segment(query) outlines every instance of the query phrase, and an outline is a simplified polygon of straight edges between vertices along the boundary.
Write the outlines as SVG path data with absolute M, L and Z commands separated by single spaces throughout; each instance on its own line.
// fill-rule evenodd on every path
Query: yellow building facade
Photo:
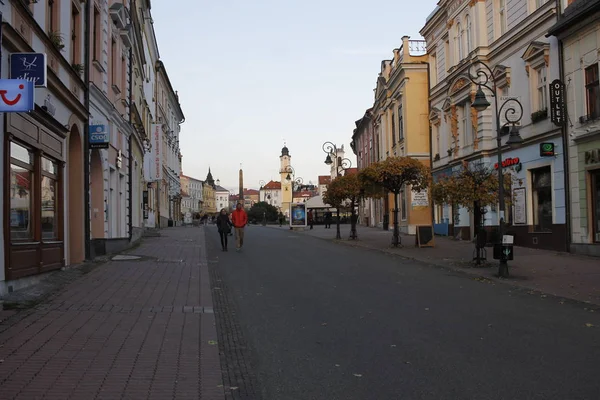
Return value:
M 212 174 L 209 167 L 209 171 L 207 175 L 206 179 L 203 184 L 203 199 L 202 214 L 206 214 L 213 215 L 217 213 L 216 204 L 216 189 L 215 182 L 213 178 Z
M 428 57 L 424 40 L 412 40 L 407 36 L 403 36 L 401 48 L 393 50 L 394 55 L 393 60 L 383 60 L 377 83 L 375 101 L 373 109 L 375 134 L 378 138 L 380 158 L 408 156 L 419 160 L 425 165 L 430 166 L 430 143 L 428 98 L 429 94 L 428 71 Z M 417 225 L 431 225 L 432 219 L 429 193 L 425 190 L 417 194 L 408 187 L 403 189 L 399 197 L 398 222 L 402 233 L 415 234 Z M 384 199 L 383 210 L 388 213 L 390 226 L 393 222 L 394 198 L 391 193 L 388 199 Z

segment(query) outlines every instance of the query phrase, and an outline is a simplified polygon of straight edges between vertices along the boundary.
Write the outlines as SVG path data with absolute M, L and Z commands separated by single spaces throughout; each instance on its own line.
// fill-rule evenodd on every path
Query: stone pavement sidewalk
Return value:
M 514 260 L 509 262 L 510 279 L 497 279 L 497 261 L 493 259 L 492 248 L 487 248 L 487 263 L 482 267 L 475 267 L 473 261 L 475 244 L 468 241 L 458 241 L 451 238 L 436 236 L 434 242 L 435 248 L 415 248 L 415 236 L 401 235 L 402 248 L 391 248 L 392 231 L 384 231 L 380 229 L 357 226 L 358 240 L 349 240 L 350 224 L 341 224 L 341 243 L 383 251 L 392 254 L 467 273 L 480 278 L 490 279 L 564 298 L 600 305 L 600 258 L 580 256 L 567 253 L 521 247 L 515 247 Z M 333 225 L 329 230 L 320 225 L 311 230 L 306 227 L 305 234 L 325 239 L 335 239 L 337 226 Z
M 0 399 L 205 399 L 225 399 L 224 394 L 208 270 L 204 229 L 170 228 L 161 231 L 161 237 L 145 238 L 141 245 L 127 253 L 140 257 L 104 263 L 68 284 L 33 308 L 15 314 L 0 322 Z

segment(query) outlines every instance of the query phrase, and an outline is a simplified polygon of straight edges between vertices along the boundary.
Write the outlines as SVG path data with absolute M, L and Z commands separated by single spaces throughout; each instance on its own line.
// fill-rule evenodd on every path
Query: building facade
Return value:
M 0 10 L 3 16 L 2 49 L 3 62 L 18 53 L 33 52 L 46 54 L 48 74 L 45 83 L 36 81 L 34 110 L 27 113 L 7 113 L 0 121 L 1 142 L 3 158 L 2 166 L 4 195 L 1 201 L 4 211 L 1 216 L 3 241 L 0 274 L 0 295 L 38 281 L 39 274 L 82 262 L 85 257 L 86 217 L 84 166 L 84 136 L 88 113 L 85 107 L 85 88 L 83 71 L 85 22 L 83 4 L 65 0 L 31 2 L 13 1 L 0 3 Z M 2 78 L 9 78 L 9 68 L 3 67 Z M 44 64 L 38 59 L 38 66 Z
M 421 33 L 426 38 L 430 69 L 430 113 L 433 178 L 459 171 L 463 166 L 507 169 L 515 179 L 512 188 L 513 207 L 508 207 L 504 216 L 508 233 L 514 234 L 515 245 L 560 250 L 566 250 L 566 234 L 564 168 L 564 150 L 561 144 L 561 129 L 550 122 L 548 113 L 549 103 L 548 84 L 560 76 L 557 39 L 546 37 L 546 33 L 557 17 L 556 3 L 551 1 L 514 0 L 508 8 L 506 2 L 463 2 L 454 0 L 441 2 L 428 19 Z M 516 127 L 524 141 L 523 146 L 515 150 L 502 145 L 503 163 L 497 167 L 496 116 L 491 93 L 486 93 L 493 105 L 480 113 L 471 107 L 477 87 L 465 75 L 475 76 L 479 70 L 486 71 L 495 84 L 499 108 L 511 98 L 517 99 L 522 106 L 522 117 Z M 435 204 L 434 229 L 439 233 L 444 228 L 451 234 L 464 239 L 474 238 L 477 229 L 483 228 L 491 232 L 490 240 L 495 240 L 499 215 L 497 205 L 488 206 L 483 214 L 477 206 L 472 214 L 466 208 Z M 503 111 L 499 118 L 503 144 L 509 136 L 507 116 Z M 540 148 L 545 145 L 555 149 L 551 155 L 543 154 Z M 517 103 L 511 103 L 516 110 L 520 109 Z M 489 70 L 476 62 L 484 62 Z M 507 105 L 501 111 L 512 107 Z M 511 115 L 513 121 L 518 115 Z
M 265 202 L 279 209 L 281 208 L 281 201 L 282 197 L 281 190 L 281 182 L 271 180 L 259 189 L 259 202 Z
M 357 167 L 359 171 L 378 161 L 376 136 L 374 134 L 372 108 L 368 108 L 362 118 L 355 122 L 356 127 L 353 132 L 352 141 L 352 148 L 357 160 Z M 381 226 L 382 222 L 382 213 L 380 210 L 382 203 L 381 199 L 366 198 L 361 200 L 358 209 L 359 220 L 362 225 L 373 227 Z
M 210 168 L 209 169 L 207 176 L 203 184 L 203 193 L 202 214 L 210 215 L 214 215 L 217 213 L 216 202 L 216 186 Z
M 561 56 L 563 61 L 563 75 L 560 80 L 567 86 L 565 90 L 568 122 L 565 126 L 568 157 L 568 178 L 570 214 L 570 251 L 577 253 L 600 256 L 600 77 L 599 71 L 600 59 L 600 2 L 587 0 L 562 1 L 561 14 L 556 24 L 548 32 L 560 41 Z
M 120 2 L 93 4 L 90 21 L 90 59 L 87 64 L 91 66 L 89 87 L 90 93 L 90 130 L 107 132 L 105 148 L 90 148 L 91 247 L 92 256 L 123 250 L 130 243 L 130 183 L 131 140 L 133 129 L 129 120 L 130 88 L 130 58 L 129 53 L 132 45 L 127 28 L 129 4 Z
M 181 154 L 179 144 L 179 136 L 184 117 L 179 101 L 177 92 L 173 89 L 163 62 L 159 60 L 156 65 L 157 81 L 155 96 L 157 108 L 156 110 L 157 122 L 161 127 L 162 133 L 162 161 L 163 175 L 159 183 L 159 192 L 161 193 L 160 210 L 161 217 L 160 222 L 161 226 L 176 225 L 181 221 L 181 186 L 180 182 L 181 166 Z
M 181 211 L 184 215 L 189 212 L 194 215 L 200 212 L 201 208 L 200 208 L 203 201 L 203 183 L 201 180 L 181 174 L 180 180 L 182 196 L 181 203 Z
M 217 179 L 215 189 L 215 195 L 216 209 L 218 213 L 221 209 L 229 210 L 229 201 L 230 191 L 220 185 L 220 181 Z

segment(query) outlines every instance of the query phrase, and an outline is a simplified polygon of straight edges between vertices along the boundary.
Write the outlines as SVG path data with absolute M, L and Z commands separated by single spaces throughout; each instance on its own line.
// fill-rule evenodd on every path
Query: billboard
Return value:
M 290 227 L 307 227 L 307 220 L 306 203 L 291 203 L 290 206 Z

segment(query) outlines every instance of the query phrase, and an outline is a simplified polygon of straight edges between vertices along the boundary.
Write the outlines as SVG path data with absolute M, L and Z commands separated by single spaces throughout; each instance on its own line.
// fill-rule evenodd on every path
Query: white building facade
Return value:
M 563 75 L 561 79 L 565 87 L 566 113 L 568 117 L 565 126 L 566 133 L 565 137 L 568 145 L 569 174 L 568 178 L 570 213 L 570 250 L 576 253 L 600 256 L 600 76 L 600 2 L 591 0 L 576 0 L 568 2 L 564 0 L 558 22 L 550 29 L 549 33 L 560 40 L 563 63 Z
M 219 185 L 220 181 L 217 179 L 215 189 L 215 195 L 216 209 L 218 213 L 222 209 L 229 210 L 229 200 L 230 192 L 225 188 Z
M 281 207 L 282 196 L 281 191 L 281 182 L 271 180 L 259 189 L 259 202 L 265 202 L 277 208 Z
M 557 39 L 545 37 L 548 29 L 556 20 L 556 3 L 552 1 L 504 0 L 481 2 L 453 1 L 441 1 L 421 31 L 427 42 L 427 50 L 430 57 L 430 113 L 433 171 L 434 180 L 441 176 L 454 173 L 467 165 L 510 170 L 514 178 L 512 190 L 514 205 L 505 211 L 506 231 L 515 235 L 515 245 L 566 251 L 565 183 L 564 152 L 561 139 L 561 128 L 551 123 L 549 116 L 549 83 L 560 76 Z M 471 107 L 477 86 L 464 76 L 470 71 L 473 77 L 480 69 L 492 75 L 496 83 L 499 108 L 509 98 L 516 98 L 523 107 L 522 118 L 517 126 L 524 143 L 519 149 L 511 149 L 504 144 L 508 138 L 508 128 L 502 130 L 502 166 L 497 166 L 497 152 L 494 101 L 491 93 L 484 89 L 492 105 L 480 113 Z M 468 212 L 465 208 L 436 204 L 434 225 L 449 225 L 454 235 L 469 240 L 480 226 L 491 232 L 490 241 L 494 241 L 498 223 L 498 206 L 488 207 L 485 214 Z M 500 124 L 505 125 L 504 113 L 510 105 L 501 109 Z M 542 146 L 551 146 L 554 152 L 542 154 Z M 478 61 L 485 63 L 493 73 L 480 65 Z

